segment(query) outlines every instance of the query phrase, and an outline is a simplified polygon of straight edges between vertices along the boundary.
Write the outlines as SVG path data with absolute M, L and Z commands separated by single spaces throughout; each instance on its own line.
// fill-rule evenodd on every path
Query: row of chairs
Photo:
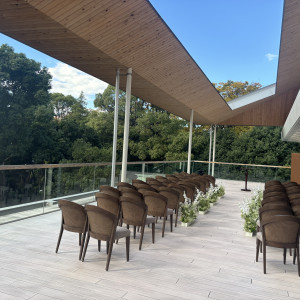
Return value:
M 133 225 L 134 231 L 133 236 L 136 237 L 136 228 L 140 229 L 140 238 L 139 249 L 141 251 L 145 227 L 152 225 L 152 242 L 155 243 L 155 227 L 158 217 L 163 218 L 162 231 L 162 237 L 164 237 L 166 219 L 170 217 L 170 230 L 173 231 L 173 213 L 176 213 L 175 226 L 176 228 L 179 209 L 179 203 L 184 201 L 183 194 L 186 190 L 184 186 L 176 183 L 174 179 L 162 182 L 162 177 L 157 179 L 151 178 L 147 178 L 146 182 L 137 179 L 133 180 L 132 184 L 120 182 L 117 189 L 109 186 L 100 186 L 100 192 L 95 194 L 97 206 L 91 205 L 82 206 L 73 202 L 63 200 L 59 200 L 58 204 L 62 212 L 62 217 L 61 228 L 56 249 L 57 254 L 59 247 L 63 232 L 65 230 L 79 233 L 79 242 L 80 248 L 79 259 L 84 261 L 90 238 L 92 237 L 98 240 L 98 250 L 101 251 L 101 241 L 106 241 L 107 245 L 107 258 L 106 269 L 108 271 L 114 241 L 118 241 L 121 238 L 126 237 L 126 259 L 129 260 L 130 235 L 129 225 Z M 214 178 L 209 180 L 209 184 L 214 184 Z M 188 183 L 187 181 L 180 178 L 180 182 Z M 124 222 L 128 228 L 121 227 Z M 196 184 L 193 189 L 194 192 Z
M 286 262 L 286 255 L 287 249 L 294 249 L 293 263 L 295 264 L 296 257 L 298 264 L 298 274 L 300 277 L 299 248 L 300 220 L 300 185 L 294 182 L 281 183 L 280 181 L 273 180 L 265 183 L 265 188 L 263 195 L 262 205 L 259 211 L 259 218 L 257 222 L 256 253 L 256 261 L 258 261 L 259 251 L 263 252 L 263 270 L 266 274 L 266 246 L 279 248 L 283 248 L 283 257 L 284 265 Z

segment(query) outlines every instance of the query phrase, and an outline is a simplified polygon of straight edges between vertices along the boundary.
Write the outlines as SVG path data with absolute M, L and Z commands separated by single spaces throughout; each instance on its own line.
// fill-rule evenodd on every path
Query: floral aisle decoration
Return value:
M 210 207 L 210 202 L 209 200 L 203 192 L 197 189 L 197 193 L 195 197 L 194 203 L 195 203 L 196 210 L 200 213 L 205 213 Z
M 180 207 L 181 217 L 180 221 L 183 223 L 188 224 L 192 223 L 196 218 L 196 211 L 195 206 L 196 208 L 196 204 L 195 202 L 193 203 L 190 198 L 187 197 L 185 191 L 184 194 L 185 203 L 180 203 Z
M 263 198 L 263 192 L 261 189 L 257 188 L 252 191 L 251 197 L 246 198 L 245 197 L 243 202 L 239 204 L 239 205 L 241 212 L 241 216 L 244 221 L 244 225 L 243 227 L 245 232 L 250 233 L 254 233 L 256 229 L 256 223 L 258 219 L 259 215 L 259 208 L 261 207 L 261 203 Z
M 218 195 L 218 191 L 219 187 L 217 186 L 214 187 L 211 183 L 210 186 L 207 191 L 205 195 L 207 199 L 208 199 L 211 204 L 212 204 L 216 203 L 219 197 Z
M 218 197 L 220 198 L 224 196 L 225 194 L 225 189 L 221 181 L 220 185 L 216 185 L 217 190 L 216 191 Z

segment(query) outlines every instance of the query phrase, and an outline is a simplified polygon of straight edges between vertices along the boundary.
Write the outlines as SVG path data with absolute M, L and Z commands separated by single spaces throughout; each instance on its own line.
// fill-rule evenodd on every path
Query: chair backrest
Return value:
M 179 194 L 179 201 L 183 203 L 185 200 L 183 194 L 184 196 L 184 191 L 185 191 L 184 187 L 179 185 L 175 183 L 172 183 L 168 185 L 168 187 L 178 192 Z
M 121 186 L 122 187 L 125 187 L 130 188 L 136 190 L 136 189 L 133 185 L 126 182 L 119 182 L 117 186 L 119 190 Z
M 124 199 L 124 197 L 131 199 L 132 201 L 144 203 L 143 193 L 142 195 L 140 192 L 136 191 L 129 191 L 127 192 L 122 192 L 122 196 L 120 197 L 120 201 L 123 201 Z
M 91 236 L 96 239 L 101 240 L 108 241 L 112 241 L 116 230 L 117 222 L 117 217 L 109 212 L 99 207 L 91 205 L 86 205 L 85 208 L 88 218 L 88 229 L 90 236 Z
M 295 193 L 288 195 L 289 200 L 292 201 L 295 199 L 296 199 L 300 198 L 300 191 L 299 193 Z
M 287 207 L 278 207 L 268 208 L 264 210 L 260 210 L 259 215 L 260 220 L 264 221 L 263 220 L 272 216 L 281 215 L 293 215 L 291 208 Z M 265 208 L 264 206 L 263 208 Z
M 120 191 L 117 189 L 116 188 L 104 185 L 101 185 L 100 188 L 100 192 L 105 192 L 103 193 L 109 194 L 113 196 L 118 197 L 120 196 Z
M 99 192 L 95 194 L 95 197 L 97 202 L 97 206 L 109 212 L 118 217 L 119 215 L 120 210 L 120 206 L 119 197 L 115 197 L 109 194 Z
M 267 245 L 275 247 L 286 248 L 294 248 L 299 242 L 300 219 L 294 216 L 284 216 L 279 215 L 264 219 L 261 223 L 261 226 L 263 235 L 263 239 L 264 239 Z
M 285 203 L 283 202 L 289 203 L 288 200 L 288 198 L 277 196 L 275 197 L 270 197 L 262 200 L 261 205 L 262 203 L 262 207 L 263 206 L 268 203 L 273 203 L 278 202 Z
M 275 185 L 281 185 L 281 182 L 277 180 L 271 180 L 266 182 L 265 183 L 265 188 Z
M 300 193 L 300 186 L 293 186 L 286 188 L 286 192 L 288 195 L 288 196 L 296 193 Z
M 73 202 L 66 200 L 62 199 L 58 201 L 58 205 L 60 208 L 62 212 L 63 223 L 64 229 L 69 231 L 76 232 L 84 232 L 84 229 L 86 221 L 86 213 L 84 208 L 80 205 L 74 202 Z
M 290 182 L 285 182 L 281 184 L 286 188 L 293 186 L 298 186 L 298 183 L 289 181 Z
M 146 204 L 148 208 L 148 214 L 154 216 L 161 216 L 161 217 L 165 216 L 167 208 L 168 200 L 166 197 L 156 192 L 148 191 L 144 193 L 144 199 Z
M 134 183 L 142 184 L 146 184 L 146 182 L 138 179 L 132 179 L 132 185 L 136 184 Z
M 209 180 L 214 187 L 215 185 L 215 181 L 216 181 L 215 177 L 207 174 L 204 174 L 203 176 L 209 179 Z
M 159 190 L 159 194 L 163 195 L 164 196 L 168 199 L 168 203 L 167 207 L 171 209 L 177 209 L 179 204 L 179 201 L 180 193 L 176 191 L 171 188 L 167 187 L 160 187 Z
M 146 203 L 133 201 L 131 200 L 133 199 L 126 197 L 121 196 L 121 206 L 122 216 L 123 222 L 129 225 L 140 226 L 144 226 L 147 215 L 147 211 L 148 211 Z
M 122 196 L 122 193 L 127 192 L 137 192 L 137 190 L 135 187 L 134 189 L 126 186 L 119 186 L 118 189 L 121 193 Z

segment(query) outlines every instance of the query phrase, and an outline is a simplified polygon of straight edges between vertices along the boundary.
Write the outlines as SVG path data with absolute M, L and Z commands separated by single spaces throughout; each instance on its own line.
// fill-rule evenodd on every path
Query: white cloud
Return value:
M 270 61 L 271 61 L 279 57 L 277 56 L 279 55 L 268 53 L 267 52 L 266 56 L 269 62 Z
M 66 95 L 71 95 L 77 99 L 82 91 L 83 91 L 88 103 L 89 108 L 93 107 L 93 101 L 96 93 L 103 93 L 107 86 L 107 83 L 76 69 L 66 64 L 60 62 L 54 67 L 48 69 L 53 78 L 52 79 L 52 87 L 51 92 L 53 93 L 57 92 Z

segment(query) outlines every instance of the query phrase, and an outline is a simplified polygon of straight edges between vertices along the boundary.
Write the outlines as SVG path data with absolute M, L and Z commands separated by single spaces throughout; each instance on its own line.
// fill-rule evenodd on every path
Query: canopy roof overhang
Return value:
M 206 76 L 147 0 L 83 0 L 79 1 L 69 0 L 12 0 L 2 0 L 0 8 L 0 32 L 106 82 L 115 85 L 116 68 L 120 68 L 124 74 L 128 67 L 133 68 L 132 94 L 164 109 L 178 116 L 188 120 L 192 109 L 194 110 L 194 124 L 259 125 L 282 126 L 286 120 L 300 87 L 300 54 L 298 50 L 300 45 L 300 3 L 296 0 L 285 0 L 277 83 L 275 94 L 234 110 L 223 100 Z M 125 80 L 121 80 L 120 88 L 125 90 Z

